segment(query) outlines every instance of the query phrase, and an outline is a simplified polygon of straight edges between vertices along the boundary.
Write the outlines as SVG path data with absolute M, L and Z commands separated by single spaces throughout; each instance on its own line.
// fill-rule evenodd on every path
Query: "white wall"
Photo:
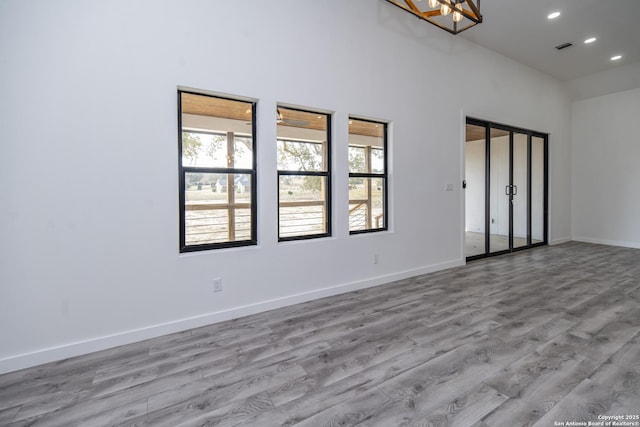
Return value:
M 6 371 L 266 309 L 456 265 L 463 263 L 463 198 L 458 185 L 463 178 L 464 114 L 551 133 L 551 240 L 568 238 L 570 214 L 569 137 L 570 100 L 562 83 L 438 29 L 381 0 L 270 1 L 165 1 L 5 0 L 0 3 L 0 126 L 2 130 L 0 238 L 0 371 Z M 259 247 L 178 254 L 177 93 L 178 85 L 256 98 L 258 102 L 257 137 L 259 164 Z M 276 192 L 275 105 L 279 102 L 334 111 L 334 238 L 285 244 L 277 244 Z M 352 237 L 348 236 L 347 114 L 391 120 L 390 232 Z M 223 293 L 212 294 L 213 277 L 223 278 Z M 445 192 L 446 183 L 454 183 L 454 192 Z M 373 254 L 379 254 L 380 264 L 373 264 Z
M 572 100 L 581 100 L 634 89 L 640 87 L 640 61 L 635 63 L 625 64 L 604 71 L 565 82 Z
M 640 248 L 640 199 L 638 195 L 638 183 L 640 183 L 640 147 L 637 129 L 637 124 L 640 117 L 640 88 L 597 97 L 575 101 L 572 107 L 573 146 L 572 150 L 573 186 L 572 194 L 573 204 L 572 233 L 575 240 Z

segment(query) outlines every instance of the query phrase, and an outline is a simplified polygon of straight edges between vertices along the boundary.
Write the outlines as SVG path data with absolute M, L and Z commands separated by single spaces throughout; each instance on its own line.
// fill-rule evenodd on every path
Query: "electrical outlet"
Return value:
M 221 292 L 222 290 L 222 279 L 220 278 L 214 278 L 213 281 L 213 292 Z
M 379 264 L 379 256 L 378 254 L 374 254 L 373 261 L 374 264 Z

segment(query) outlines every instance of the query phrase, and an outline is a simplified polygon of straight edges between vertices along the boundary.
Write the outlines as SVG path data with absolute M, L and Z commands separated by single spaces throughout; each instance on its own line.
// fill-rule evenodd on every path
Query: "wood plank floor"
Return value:
M 0 425 L 7 426 L 293 426 L 546 426 L 553 426 L 556 421 L 597 421 L 598 415 L 640 415 L 640 250 L 572 242 L 474 262 L 466 266 L 404 280 L 374 288 L 297 305 L 0 376 Z

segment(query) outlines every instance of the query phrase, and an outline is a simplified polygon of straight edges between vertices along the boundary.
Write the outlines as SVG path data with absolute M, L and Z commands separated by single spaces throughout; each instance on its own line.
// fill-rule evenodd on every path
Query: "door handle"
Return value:
M 505 195 L 512 196 L 516 195 L 517 193 L 517 186 L 515 185 L 506 185 L 505 188 Z

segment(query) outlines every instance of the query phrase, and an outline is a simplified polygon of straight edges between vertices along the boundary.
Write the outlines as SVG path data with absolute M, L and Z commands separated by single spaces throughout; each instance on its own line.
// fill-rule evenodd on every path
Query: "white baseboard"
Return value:
M 599 244 L 631 248 L 640 249 L 640 242 L 633 242 L 613 240 L 584 237 L 580 236 L 578 237 L 574 237 L 573 240 L 581 242 Z
M 0 374 L 14 371 L 64 359 L 137 342 L 164 335 L 187 330 L 258 313 L 308 301 L 381 285 L 387 283 L 437 271 L 464 265 L 464 259 L 409 270 L 301 293 L 220 311 L 136 329 L 83 341 L 76 342 L 0 359 Z
M 550 245 L 556 245 L 569 242 L 573 239 L 570 237 L 561 237 L 563 238 L 558 238 L 551 240 Z

